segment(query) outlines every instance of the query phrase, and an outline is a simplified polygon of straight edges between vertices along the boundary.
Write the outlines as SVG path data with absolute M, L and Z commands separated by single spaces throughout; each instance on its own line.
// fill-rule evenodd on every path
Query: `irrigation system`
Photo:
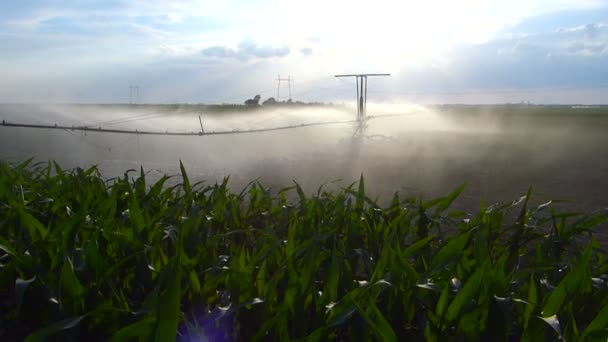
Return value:
M 378 73 L 376 74 L 347 74 L 335 75 L 334 77 L 338 78 L 347 77 L 355 77 L 356 81 L 357 101 L 357 120 L 361 122 L 366 121 L 366 113 L 367 91 L 367 77 L 387 76 L 391 75 L 387 73 Z
M 267 128 L 252 129 L 244 130 L 220 131 L 212 131 L 206 132 L 202 130 L 198 132 L 179 132 L 159 131 L 133 130 L 97 128 L 86 126 L 45 125 L 35 124 L 13 123 L 3 121 L 0 126 L 7 127 L 33 128 L 36 129 L 53 129 L 73 131 L 92 132 L 114 133 L 123 134 L 152 135 L 188 136 L 226 135 L 231 134 L 240 134 L 265 132 L 298 128 L 303 127 L 352 123 L 357 123 L 357 120 L 348 120 L 321 122 L 309 123 L 305 123 L 294 125 L 282 126 Z
M 359 123 L 357 132 L 363 131 L 365 123 L 368 119 L 395 115 L 366 116 L 367 88 L 367 78 L 374 76 L 390 76 L 390 74 L 346 74 L 344 75 L 335 75 L 335 77 L 356 77 L 357 101 L 357 116 L 356 120 L 348 120 L 305 123 L 266 128 L 239 130 L 211 131 L 205 131 L 202 118 L 199 115 L 200 131 L 196 132 L 178 132 L 142 130 L 115 129 L 87 126 L 76 126 L 33 124 L 14 122 L 8 122 L 3 119 L 0 127 L 6 127 L 40 129 L 52 129 L 70 131 L 110 133 L 124 134 L 147 135 L 184 136 L 204 136 L 219 135 L 240 134 L 257 133 L 300 128 L 305 127 L 354 123 Z M 137 92 L 137 96 L 139 96 L 139 86 L 130 86 L 131 102 L 134 88 Z M 279 75 L 278 79 L 279 83 L 282 80 Z M 290 76 L 286 81 L 291 82 Z

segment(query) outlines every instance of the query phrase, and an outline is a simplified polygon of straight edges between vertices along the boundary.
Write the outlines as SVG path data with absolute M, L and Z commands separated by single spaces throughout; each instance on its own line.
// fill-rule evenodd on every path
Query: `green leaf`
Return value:
M 390 325 L 386 320 L 384 316 L 380 311 L 375 303 L 372 302 L 368 304 L 367 310 L 364 311 L 358 304 L 357 307 L 359 312 L 364 318 L 368 324 L 372 329 L 379 341 L 383 341 L 387 342 L 398 341 L 398 339 L 394 331 Z
M 438 206 L 435 212 L 435 216 L 441 213 L 446 210 L 461 193 L 462 193 L 466 186 L 466 183 L 464 183 L 447 196 L 442 199 L 441 200 L 438 204 Z
M 402 257 L 406 259 L 428 246 L 428 245 L 433 239 L 432 235 L 427 237 L 419 240 L 414 243 L 406 248 L 402 253 Z
M 149 341 L 153 331 L 155 321 L 154 317 L 150 316 L 135 322 L 124 327 L 117 331 L 111 336 L 110 341 L 112 342 L 133 341 L 136 337 L 138 341 Z
M 181 270 L 179 256 L 181 252 L 180 250 L 177 256 L 169 266 L 165 279 L 167 283 L 166 287 L 161 290 L 157 310 L 157 323 L 155 331 L 155 341 L 159 342 L 166 341 L 171 341 L 175 340 L 180 317 L 181 283 Z
M 330 304 L 328 309 L 331 313 L 330 318 L 327 322 L 327 327 L 330 328 L 341 326 L 347 323 L 353 313 L 357 311 L 356 307 L 352 300 L 346 299 L 334 305 Z M 355 290 L 360 290 L 359 288 Z
M 297 244 L 298 242 L 296 237 L 297 233 L 298 226 L 297 222 L 293 222 L 289 224 L 288 228 L 288 232 L 286 250 L 286 257 L 291 258 L 296 251 L 297 249 Z
M 470 238 L 471 232 L 469 231 L 458 236 L 452 239 L 440 249 L 432 260 L 431 266 L 430 270 L 436 271 L 448 264 L 458 261 L 459 257 L 458 256 L 462 253 Z
M 585 254 L 581 258 L 574 269 L 567 274 L 553 291 L 546 302 L 541 313 L 543 317 L 548 317 L 556 315 L 564 302 L 568 297 L 572 298 L 576 294 L 577 294 L 586 276 L 587 276 L 588 268 L 592 253 L 592 249 L 593 243 L 590 243 L 586 250 Z
M 530 318 L 536 306 L 538 301 L 537 294 L 536 281 L 532 275 L 529 283 L 528 294 L 527 300 L 531 305 L 526 306 L 524 310 L 524 329 L 527 328 L 530 322 Z
M 553 315 L 548 317 L 544 317 L 538 316 L 538 317 L 551 327 L 557 334 L 560 340 L 562 340 L 563 339 L 561 325 L 557 316 L 558 315 Z
M 359 183 L 356 200 L 356 208 L 359 209 L 363 209 L 363 208 L 365 201 L 365 186 L 363 174 L 361 174 L 360 177 Z
M 143 168 L 144 167 L 140 165 L 140 176 L 138 180 L 139 188 L 139 189 L 142 194 L 145 193 L 146 188 L 145 173 Z
M 332 254 L 331 263 L 328 271 L 327 278 L 325 285 L 324 291 L 332 302 L 337 300 L 338 293 L 339 289 L 338 287 L 340 274 L 338 264 L 338 259 L 334 252 Z
M 490 260 L 487 260 L 471 275 L 450 305 L 447 312 L 446 319 L 447 321 L 452 322 L 461 315 L 460 314 L 464 307 L 471 303 L 471 300 L 476 297 L 483 281 L 486 271 L 491 264 Z
M 40 222 L 40 221 L 25 210 L 21 208 L 19 210 L 19 214 L 21 225 L 26 228 L 32 240 L 45 239 L 47 234 L 47 230 Z
M 299 184 L 295 181 L 293 181 L 295 184 L 296 190 L 298 194 L 300 201 L 301 208 L 303 209 L 307 199 L 306 200 L 306 196 L 303 190 Z
M 237 305 L 231 305 L 229 309 L 224 311 L 216 318 L 214 319 L 220 319 L 225 316 L 238 312 L 240 309 L 250 307 L 261 304 L 265 303 L 265 301 L 261 299 L 256 297 L 257 298 L 250 298 L 241 303 Z
M 194 293 L 200 293 L 201 289 L 200 281 L 199 280 L 198 276 L 194 270 L 191 270 L 189 274 L 190 286 L 191 286 Z
M 96 238 L 91 238 L 84 254 L 85 262 L 88 268 L 93 271 L 95 275 L 98 279 L 103 274 L 104 270 L 107 270 L 109 265 L 107 260 L 101 254 L 99 249 L 98 242 Z
M 21 163 L 16 167 L 17 171 L 21 171 L 25 169 L 31 163 L 34 158 L 32 157 L 26 160 Z
M 587 341 L 586 337 L 595 333 L 602 332 L 605 340 L 608 335 L 608 304 L 606 304 L 593 320 L 589 324 L 585 329 L 582 335 L 582 340 Z
M 436 310 L 436 315 L 442 319 L 443 319 L 446 310 L 448 306 L 449 295 L 450 291 L 450 283 L 446 283 L 446 285 L 443 290 L 441 295 L 437 303 Z
M 327 328 L 323 326 L 315 330 L 309 335 L 305 338 L 300 340 L 300 341 L 313 342 L 324 341 L 324 337 L 325 339 L 327 335 Z
M 130 197 L 129 214 L 129 219 L 138 231 L 144 230 L 145 226 L 145 221 L 140 207 L 138 198 L 136 192 L 132 192 Z
M 13 248 L 9 247 L 9 242 L 4 239 L 0 236 L 0 250 L 4 251 L 5 253 L 13 258 L 18 267 L 22 268 L 23 271 L 28 271 L 32 268 L 33 260 L 30 254 L 21 254 L 16 252 Z
M 523 205 L 517 220 L 516 226 L 517 228 L 516 237 L 520 235 L 524 228 L 524 224 L 526 223 L 526 218 L 528 203 L 531 197 L 532 193 L 532 187 L 531 185 L 528 189 L 527 193 L 523 199 Z M 518 245 L 517 241 L 514 245 L 516 246 Z M 519 203 L 519 201 L 516 202 Z
M 608 221 L 608 213 L 604 212 L 596 213 L 582 218 L 574 224 L 575 228 L 578 230 L 584 230 L 596 227 Z
M 25 342 L 39 342 L 46 341 L 48 337 L 56 334 L 64 330 L 70 329 L 78 325 L 85 316 L 81 315 L 76 317 L 70 318 L 54 323 L 31 334 L 26 337 Z
M 80 282 L 78 278 L 74 272 L 72 261 L 68 258 L 63 264 L 61 272 L 61 281 L 62 289 L 65 289 L 72 298 L 79 298 L 85 293 L 85 289 Z
M 8 246 L 8 243 L 4 242 L 5 243 L 0 243 L 0 249 L 9 255 L 14 256 L 18 255 L 17 254 L 14 250 L 14 249 Z M 0 237 L 1 240 L 3 238 L 1 237 Z
M 20 310 L 23 302 L 23 298 L 26 290 L 30 284 L 34 282 L 37 278 L 35 276 L 30 279 L 25 280 L 20 278 L 16 278 L 18 279 L 15 281 L 15 288 L 17 303 L 17 317 L 19 317 Z
M 181 160 L 180 161 L 180 169 L 182 177 L 183 182 L 183 186 L 184 190 L 187 194 L 191 192 L 192 188 L 191 187 L 190 182 L 188 177 L 184 166 Z
M 53 163 L 55 170 L 56 173 L 60 179 L 64 177 L 65 174 L 63 170 L 60 166 L 56 161 L 53 161 Z

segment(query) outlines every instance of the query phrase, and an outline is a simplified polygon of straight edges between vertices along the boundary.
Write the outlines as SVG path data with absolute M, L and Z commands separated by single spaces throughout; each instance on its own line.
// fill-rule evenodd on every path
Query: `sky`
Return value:
M 381 102 L 451 103 L 497 103 L 527 101 L 538 103 L 608 103 L 608 0 L 396 0 L 359 1 L 355 0 L 315 0 L 299 1 L 247 0 L 200 1 L 188 0 L 85 0 L 77 1 L 49 0 L 2 0 L 0 6 L 0 103 L 127 103 L 132 100 L 144 103 L 240 103 L 258 93 L 263 99 L 277 96 L 277 77 L 290 77 L 293 100 L 336 102 L 352 101 L 355 97 L 354 80 L 333 78 L 336 73 L 391 73 L 390 77 L 369 79 L 369 100 Z M 283 81 L 277 97 L 284 101 L 290 92 Z M 139 98 L 130 97 L 130 86 L 139 86 Z

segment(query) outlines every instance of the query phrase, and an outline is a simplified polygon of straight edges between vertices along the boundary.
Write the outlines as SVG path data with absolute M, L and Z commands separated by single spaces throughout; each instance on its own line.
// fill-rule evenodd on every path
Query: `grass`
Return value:
M 168 176 L 148 185 L 144 171 L 129 170 L 120 178 L 104 180 L 95 168 L 64 170 L 54 162 L 32 165 L 28 161 L 18 165 L 0 163 L 0 339 L 4 341 L 81 340 L 141 341 L 246 340 L 456 340 L 605 340 L 608 336 L 608 256 L 593 237 L 593 231 L 608 221 L 606 211 L 584 215 L 555 212 L 550 203 L 530 206 L 530 193 L 512 202 L 480 208 L 475 216 L 448 209 L 463 187 L 444 197 L 426 202 L 395 195 L 391 204 L 383 208 L 365 194 L 364 179 L 336 193 L 322 190 L 307 196 L 298 185 L 273 193 L 255 181 L 240 193 L 229 192 L 227 178 L 220 184 L 191 183 L 183 167 L 179 186 L 165 187 Z

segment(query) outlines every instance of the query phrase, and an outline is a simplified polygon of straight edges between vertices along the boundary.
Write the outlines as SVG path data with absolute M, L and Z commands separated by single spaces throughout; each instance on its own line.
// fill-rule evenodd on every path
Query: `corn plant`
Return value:
M 592 233 L 607 224 L 608 212 L 602 211 L 585 215 L 555 211 L 552 202 L 531 206 L 531 192 L 512 202 L 483 207 L 474 215 L 448 209 L 463 187 L 442 198 L 425 202 L 396 194 L 386 207 L 366 195 L 364 179 L 337 192 L 320 190 L 308 196 L 298 184 L 275 192 L 254 181 L 238 194 L 229 190 L 227 178 L 219 184 L 191 183 L 182 164 L 179 185 L 167 186 L 168 175 L 150 184 L 143 169 L 126 171 L 123 177 L 104 180 L 96 168 L 64 170 L 54 162 L 35 164 L 27 161 L 19 165 L 0 164 L 0 339 L 6 341 L 78 340 L 154 341 L 345 340 L 529 340 L 605 341 L 608 337 L 608 266 L 606 251 Z

